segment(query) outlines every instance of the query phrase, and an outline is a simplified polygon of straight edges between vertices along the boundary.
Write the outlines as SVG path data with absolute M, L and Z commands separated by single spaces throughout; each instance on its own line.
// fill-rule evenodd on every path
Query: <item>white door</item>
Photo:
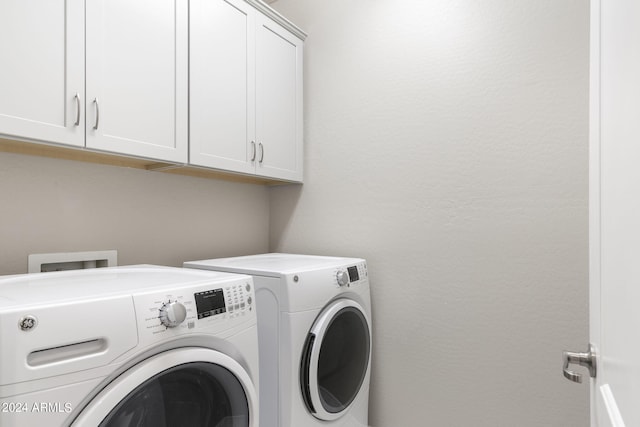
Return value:
M 590 219 L 590 338 L 597 352 L 597 376 L 591 383 L 592 426 L 640 426 L 640 357 L 640 341 L 637 336 L 640 326 L 640 191 L 640 3 L 636 0 L 592 0 L 591 39 Z
M 53 1 L 47 0 L 3 0 L 0 4 L 0 80 L 0 134 L 12 138 L 22 138 L 80 146 L 84 146 L 84 114 L 83 110 L 84 84 L 84 4 L 82 0 Z
M 256 174 L 264 176 L 295 181 L 302 181 L 302 84 L 303 42 L 267 17 L 259 14 L 256 18 L 256 113 L 257 157 Z
M 218 168 L 244 173 L 254 173 L 256 153 L 255 132 L 255 21 L 256 11 L 243 0 L 192 0 L 190 4 L 190 118 L 190 164 Z
M 107 151 L 181 163 L 186 163 L 188 138 L 188 4 L 187 0 L 94 0 L 86 3 L 86 104 L 87 110 L 86 147 Z

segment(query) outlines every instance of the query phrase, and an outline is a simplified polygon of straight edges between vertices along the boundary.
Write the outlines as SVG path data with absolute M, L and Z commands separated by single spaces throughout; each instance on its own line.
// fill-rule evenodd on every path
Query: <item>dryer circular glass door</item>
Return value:
M 355 301 L 347 299 L 340 299 L 327 306 L 317 318 L 307 337 L 302 357 L 300 375 L 301 391 L 307 408 L 316 418 L 329 421 L 341 417 L 348 409 L 360 391 L 369 369 L 371 347 L 370 330 L 370 322 L 362 306 Z
M 235 360 L 219 352 L 202 348 L 182 348 L 161 353 L 143 361 L 120 375 L 95 396 L 74 421 L 72 425 L 108 427 L 206 426 L 251 427 L 257 424 L 257 403 L 256 394 L 249 375 Z

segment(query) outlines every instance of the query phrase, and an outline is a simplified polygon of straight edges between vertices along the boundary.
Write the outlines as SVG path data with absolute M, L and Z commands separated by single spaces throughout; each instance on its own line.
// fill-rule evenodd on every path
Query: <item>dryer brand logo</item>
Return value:
M 33 329 L 37 326 L 37 319 L 36 317 L 31 315 L 27 315 L 20 319 L 19 324 L 20 329 L 24 331 L 29 331 Z

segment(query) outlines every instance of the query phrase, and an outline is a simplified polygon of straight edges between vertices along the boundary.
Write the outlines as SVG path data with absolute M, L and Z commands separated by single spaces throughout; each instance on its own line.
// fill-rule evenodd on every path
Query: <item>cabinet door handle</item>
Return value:
M 80 122 L 81 108 L 81 102 L 80 97 L 78 93 L 76 93 L 74 97 L 74 98 L 76 102 L 76 119 L 74 123 L 74 126 L 79 126 Z
M 93 127 L 94 131 L 98 129 L 100 116 L 99 109 L 99 103 L 97 98 L 94 98 L 93 102 L 95 105 L 95 113 L 96 111 L 95 118 L 95 124 Z
M 264 147 L 262 143 L 259 143 L 259 146 L 261 154 L 260 158 L 259 163 L 262 163 L 264 159 Z
M 255 161 L 256 157 L 256 153 L 257 153 L 255 141 L 251 141 L 252 149 L 252 156 L 250 161 L 252 162 Z

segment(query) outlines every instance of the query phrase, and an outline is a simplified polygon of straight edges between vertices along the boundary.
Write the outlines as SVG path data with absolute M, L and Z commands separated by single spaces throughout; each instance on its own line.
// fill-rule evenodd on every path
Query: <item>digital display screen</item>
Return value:
M 198 319 L 200 319 L 227 312 L 224 299 L 224 294 L 222 289 L 216 289 L 193 294 L 196 304 Z
M 358 271 L 356 266 L 351 266 L 353 267 L 348 267 L 347 269 L 350 281 L 351 282 L 357 281 L 359 280 L 359 276 Z

